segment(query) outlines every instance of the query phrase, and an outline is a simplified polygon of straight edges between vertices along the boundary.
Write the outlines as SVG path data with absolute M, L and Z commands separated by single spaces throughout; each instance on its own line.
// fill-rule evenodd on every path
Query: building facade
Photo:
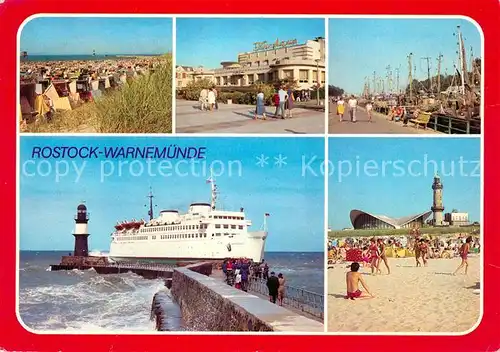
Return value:
M 453 212 L 449 213 L 445 213 L 445 222 L 452 226 L 465 226 L 470 225 L 469 218 L 469 214 L 466 212 Z
M 355 209 L 350 212 L 350 219 L 354 229 L 396 229 L 405 228 L 422 227 L 425 223 L 426 219 L 433 213 L 429 211 L 401 218 L 393 218 L 383 215 L 376 215 L 365 212 L 364 211 Z
M 206 79 L 210 80 L 211 82 L 215 84 L 215 79 L 213 70 L 208 70 L 201 66 L 196 68 L 188 66 L 176 66 L 176 89 L 180 89 L 184 88 L 191 82 Z
M 262 42 L 256 42 L 252 51 L 237 54 L 237 61 L 227 61 L 221 62 L 221 67 L 211 70 L 207 70 L 201 67 L 197 68 L 182 66 L 177 66 L 177 89 L 184 87 L 190 82 L 198 79 L 207 78 L 219 87 L 248 87 L 258 82 L 263 83 L 272 83 L 280 80 L 297 81 L 299 90 L 313 90 L 325 86 L 326 80 L 325 51 L 325 38 L 319 37 L 300 44 L 295 39 L 283 41 L 277 39 L 274 43 Z

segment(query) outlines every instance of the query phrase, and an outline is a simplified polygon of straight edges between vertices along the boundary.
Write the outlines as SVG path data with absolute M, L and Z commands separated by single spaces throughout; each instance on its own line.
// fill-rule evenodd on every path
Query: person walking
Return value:
M 356 121 L 356 117 L 357 101 L 354 96 L 355 95 L 351 95 L 351 97 L 348 102 L 349 110 L 351 121 L 351 122 L 355 123 Z
M 265 105 L 264 98 L 264 94 L 262 90 L 259 90 L 259 91 L 256 97 L 256 107 L 254 115 L 254 119 L 255 121 L 258 117 L 262 116 L 262 119 L 266 119 Z
M 292 113 L 293 105 L 295 98 L 292 89 L 289 88 L 287 91 L 287 97 L 285 105 L 286 114 L 285 114 L 287 118 L 292 118 Z
M 337 106 L 337 114 L 339 117 L 339 122 L 343 122 L 343 117 L 345 109 L 345 103 L 342 97 L 340 97 L 336 104 Z
M 272 303 L 276 303 L 277 297 L 278 295 L 279 281 L 274 272 L 271 272 L 271 275 L 267 280 L 266 286 L 268 287 L 269 297 L 269 298 Z
M 285 297 L 285 283 L 286 281 L 282 273 L 279 273 L 278 276 L 279 285 L 278 290 L 278 303 L 281 307 L 283 305 L 283 301 Z
M 285 119 L 285 104 L 287 100 L 288 96 L 287 97 L 287 92 L 285 91 L 283 86 L 281 86 L 279 92 L 278 90 L 279 102 L 279 114 L 281 115 L 281 119 Z
M 215 102 L 216 102 L 214 89 L 213 88 L 208 91 L 208 106 L 210 111 L 213 111 L 215 107 Z

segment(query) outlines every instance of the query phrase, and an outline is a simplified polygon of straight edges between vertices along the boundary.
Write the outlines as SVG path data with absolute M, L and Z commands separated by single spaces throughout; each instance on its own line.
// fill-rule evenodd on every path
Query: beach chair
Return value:
M 418 129 L 420 125 L 423 125 L 424 129 L 426 129 L 430 119 L 431 115 L 431 113 L 425 112 L 419 112 L 418 117 L 413 119 L 408 120 L 416 125 L 414 126 Z

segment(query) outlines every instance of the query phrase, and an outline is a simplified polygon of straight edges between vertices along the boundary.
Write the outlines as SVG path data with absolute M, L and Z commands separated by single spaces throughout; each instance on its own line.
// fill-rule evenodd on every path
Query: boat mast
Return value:
M 466 82 L 467 68 L 466 64 L 465 51 L 462 34 L 460 30 L 460 26 L 457 26 L 457 32 L 459 51 L 460 68 L 461 72 L 461 90 L 462 94 L 465 94 L 465 83 L 469 82 Z
M 410 103 L 411 105 L 413 100 L 412 97 L 413 85 L 412 66 L 412 54 L 411 52 L 408 56 L 409 73 L 408 77 L 409 83 L 409 97 Z
M 441 64 L 443 56 L 441 53 L 440 53 L 437 59 L 438 63 L 437 74 L 437 94 L 439 95 L 441 91 Z
M 150 222 L 154 217 L 153 208 L 153 200 L 154 196 L 152 192 L 152 188 L 150 186 L 150 190 L 148 195 L 147 198 L 149 198 L 149 210 L 148 212 Z
M 216 205 L 217 195 L 218 191 L 217 186 L 213 177 L 213 173 L 211 168 L 210 170 L 210 177 L 208 181 L 211 185 L 211 210 L 215 210 L 216 209 Z

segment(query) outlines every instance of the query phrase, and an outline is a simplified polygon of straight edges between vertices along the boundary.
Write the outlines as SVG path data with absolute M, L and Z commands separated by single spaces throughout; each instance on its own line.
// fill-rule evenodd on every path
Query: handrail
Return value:
M 430 119 L 427 125 L 434 131 L 449 134 L 481 134 L 481 121 L 477 119 L 477 124 L 479 124 L 479 127 L 471 123 L 475 119 L 469 120 L 452 116 L 440 114 L 437 112 L 432 112 Z M 390 106 L 374 106 L 374 111 L 378 112 L 382 114 L 387 115 L 389 111 Z M 440 118 L 447 121 L 443 123 L 439 123 Z M 359 107 L 364 107 L 361 103 Z
M 324 296 L 320 294 L 285 284 L 285 297 L 283 301 L 283 306 L 292 308 L 322 319 L 324 318 Z M 256 293 L 261 295 L 268 296 L 268 289 L 265 280 L 261 278 L 249 277 L 248 286 L 248 291 Z

